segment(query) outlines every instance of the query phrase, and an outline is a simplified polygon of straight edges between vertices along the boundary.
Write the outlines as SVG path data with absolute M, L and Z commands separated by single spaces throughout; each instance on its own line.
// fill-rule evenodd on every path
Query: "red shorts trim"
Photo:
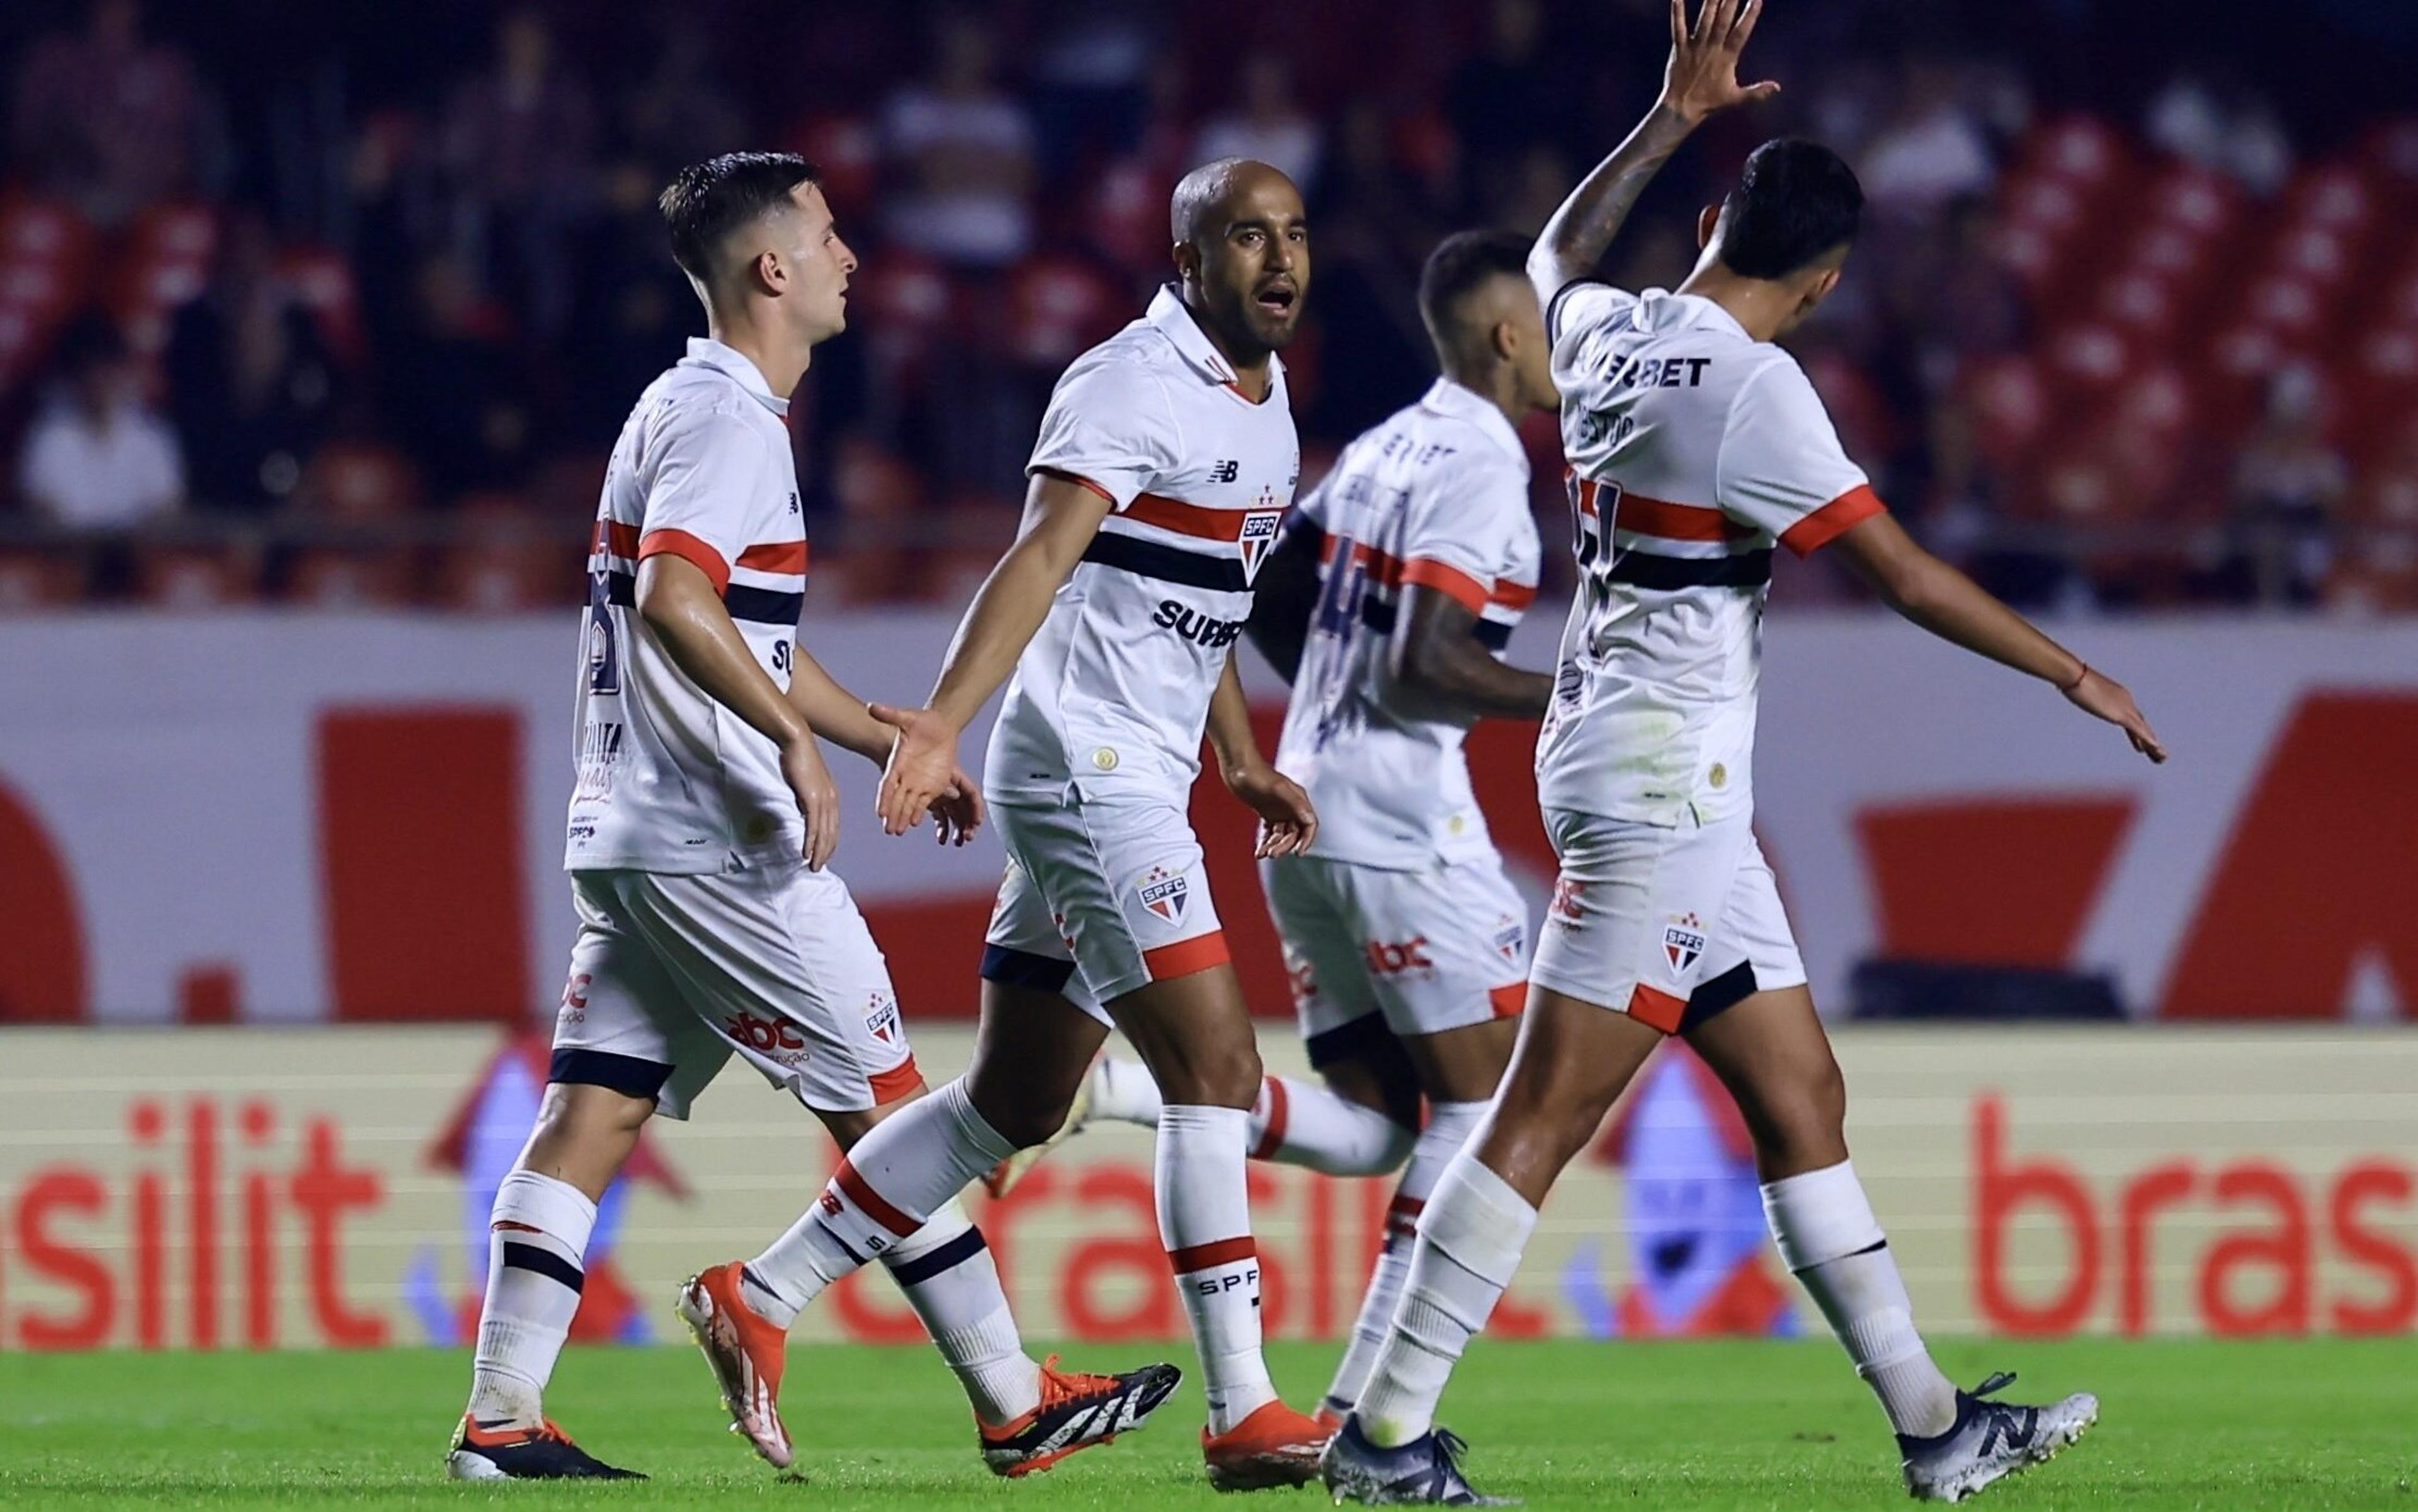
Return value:
M 1499 1019 L 1517 1016 L 1523 1012 L 1527 992 L 1527 984 L 1523 981 L 1503 985 L 1490 990 L 1489 999 L 1493 1016 Z
M 1171 980 L 1227 963 L 1232 959 L 1221 929 L 1169 945 L 1144 951 L 1141 955 L 1145 969 L 1154 982 Z
M 870 1076 L 867 1079 L 877 1107 L 883 1106 L 913 1093 L 921 1084 L 923 1079 L 911 1053 L 895 1068 Z
M 1683 1018 L 1687 1005 L 1685 1000 L 1645 985 L 1634 985 L 1628 1008 L 1629 1016 L 1666 1034 L 1676 1034 Z

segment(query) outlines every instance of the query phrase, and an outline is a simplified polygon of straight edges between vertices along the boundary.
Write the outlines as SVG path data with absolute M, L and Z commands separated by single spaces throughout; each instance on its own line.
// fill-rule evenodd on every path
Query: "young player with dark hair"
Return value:
M 793 155 L 744 153 L 685 168 L 661 198 L 675 253 L 707 308 L 709 335 L 642 394 L 612 453 L 592 541 L 576 721 L 578 767 L 565 851 L 580 921 L 538 1125 L 494 1202 L 492 1252 L 470 1397 L 447 1461 L 456 1479 L 628 1478 L 582 1451 L 543 1415 L 542 1397 L 581 1297 L 584 1254 L 602 1198 L 652 1115 L 681 1118 L 734 1051 L 812 1109 L 845 1148 L 923 1091 L 881 955 L 829 860 L 837 841 L 836 794 L 817 743 L 825 739 L 880 763 L 891 737 L 797 639 L 809 553 L 783 412 L 817 345 L 841 331 L 854 255 L 838 235 L 808 162 Z M 1176 1384 L 1172 1366 L 1111 1377 L 1064 1373 L 1025 1354 L 981 1234 L 951 1200 L 880 1256 L 969 1393 L 986 1461 L 1003 1475 L 1026 1473 L 1140 1422 Z M 770 1401 L 778 1385 L 777 1326 L 755 1343 L 771 1375 L 742 1371 L 715 1301 L 742 1284 L 736 1266 L 691 1283 L 681 1306 L 759 1454 L 780 1467 L 794 1454 Z M 964 840 L 984 817 L 972 779 L 954 770 L 927 801 L 942 839 Z
M 1847 1157 L 1843 1081 L 1813 1003 L 1774 882 L 1752 832 L 1752 761 L 1761 614 L 1775 544 L 1802 555 L 1831 544 L 1897 612 L 1943 638 L 2045 681 L 2155 761 L 2165 754 L 2129 695 L 1907 538 L 1844 452 L 1813 386 L 1775 340 L 1797 327 L 1836 286 L 1857 230 L 1862 195 L 1844 162 L 1810 142 L 1770 142 L 1751 157 L 1737 187 L 1698 222 L 1703 254 L 1678 291 L 1630 294 L 1594 281 L 1593 268 L 1649 177 L 1706 115 L 1777 92 L 1777 84 L 1738 85 L 1735 69 L 1762 0 L 1703 0 L 1693 28 L 1672 0 L 1673 47 L 1660 102 L 1631 136 L 1573 191 L 1539 236 L 1528 266 L 1547 310 L 1569 461 L 1579 582 L 1538 752 L 1539 799 L 1562 869 L 1534 964 L 1521 1037 L 1491 1115 L 1440 1180 L 1421 1220 L 1402 1304 L 1366 1393 L 1325 1456 L 1326 1485 L 1362 1502 L 1476 1503 L 1433 1412 L 1454 1365 L 1511 1279 L 1545 1194 L 1663 1035 L 1682 1034 L 1734 1094 L 1753 1138 L 1767 1215 L 1783 1257 L 1819 1306 L 1896 1431 L 1905 1482 L 1915 1496 L 1954 1501 L 2059 1451 L 2096 1419 L 2089 1395 L 2032 1408 L 1988 1399 L 2010 1377 L 1960 1392 L 1931 1362 L 1887 1242 Z

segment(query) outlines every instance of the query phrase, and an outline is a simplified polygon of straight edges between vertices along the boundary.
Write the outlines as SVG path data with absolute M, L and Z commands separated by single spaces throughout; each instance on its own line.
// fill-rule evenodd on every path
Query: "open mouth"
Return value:
M 1294 307 L 1298 292 L 1289 283 L 1276 283 L 1263 287 L 1254 296 L 1254 303 L 1264 312 L 1276 315 L 1289 314 Z

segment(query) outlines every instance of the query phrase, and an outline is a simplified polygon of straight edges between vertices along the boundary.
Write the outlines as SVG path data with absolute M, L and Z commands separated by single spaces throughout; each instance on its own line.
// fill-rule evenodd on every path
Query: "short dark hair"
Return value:
M 672 252 L 681 268 L 702 282 L 710 278 L 715 251 L 731 233 L 776 208 L 784 207 L 799 183 L 820 181 L 818 165 L 798 154 L 780 152 L 731 152 L 682 168 L 657 201 L 668 229 Z
M 1726 197 L 1722 207 L 1721 262 L 1732 271 L 1749 279 L 1784 278 L 1856 238 L 1864 196 L 1852 168 L 1836 153 L 1820 144 L 1801 139 L 1779 139 L 1765 143 L 1749 157 L 1737 185 Z
M 1441 342 L 1447 338 L 1458 304 L 1493 277 L 1507 275 L 1523 280 L 1532 239 L 1507 230 L 1477 229 L 1460 232 L 1446 237 L 1431 252 L 1422 270 L 1417 292 L 1418 309 L 1431 338 Z

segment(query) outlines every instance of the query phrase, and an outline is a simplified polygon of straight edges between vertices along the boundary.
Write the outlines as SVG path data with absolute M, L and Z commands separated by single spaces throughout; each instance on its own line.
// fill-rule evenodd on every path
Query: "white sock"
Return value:
M 1483 1120 L 1490 1102 L 1433 1103 L 1425 1129 L 1418 1135 L 1386 1214 L 1385 1239 L 1343 1357 L 1324 1403 L 1339 1415 L 1351 1413 L 1361 1395 L 1394 1321 L 1416 1235 L 1416 1225 L 1438 1181 L 1453 1156 L 1464 1146 Z
M 1298 1166 L 1334 1176 L 1374 1176 L 1395 1169 L 1409 1154 L 1417 1134 L 1380 1111 L 1339 1095 L 1321 1085 L 1268 1075 L 1249 1117 L 1248 1137 L 1250 1157 Z
M 966 1184 L 1014 1150 L 973 1108 L 959 1078 L 883 1120 L 844 1157 L 822 1194 L 792 1228 L 745 1267 L 742 1291 L 752 1308 L 776 1326 L 786 1328 L 825 1286 L 914 1236 L 927 1218 L 955 1198 Z
M 1764 1184 L 1762 1190 L 1767 1220 L 1784 1261 L 1806 1286 L 1862 1377 L 1876 1394 L 1897 1434 L 1929 1438 L 1951 1428 L 1955 1419 L 1955 1388 L 1935 1366 L 1913 1322 L 1909 1300 L 1899 1271 L 1852 1165 L 1844 1163 Z
M 543 1420 L 542 1397 L 579 1306 L 584 1283 L 583 1257 L 596 1218 L 596 1206 L 571 1184 L 528 1170 L 515 1169 L 504 1177 L 492 1208 L 490 1267 L 476 1351 L 469 1412 L 483 1424 L 533 1427 Z
M 1040 1367 L 1025 1352 L 987 1243 L 954 1198 L 909 1239 L 884 1254 L 883 1262 L 925 1324 L 938 1349 L 964 1386 L 977 1417 L 987 1426 L 1000 1427 L 1035 1409 L 1040 1401 Z
M 1249 1221 L 1245 1147 L 1247 1114 L 1239 1108 L 1173 1104 L 1161 1111 L 1156 1147 L 1155 1184 L 1159 1227 L 1201 1361 L 1212 1433 L 1222 1433 L 1277 1397 L 1262 1353 L 1260 1268 Z
M 1481 1329 L 1513 1275 L 1538 1216 L 1536 1209 L 1465 1148 L 1448 1165 L 1418 1222 L 1417 1238 L 1393 1330 L 1383 1349 L 1358 1404 L 1357 1418 L 1372 1443 L 1398 1447 L 1431 1431 L 1436 1404 L 1469 1339 Z
M 1160 1093 L 1148 1068 L 1138 1061 L 1104 1056 L 1091 1077 L 1093 1098 L 1089 1117 L 1155 1127 L 1163 1106 Z

